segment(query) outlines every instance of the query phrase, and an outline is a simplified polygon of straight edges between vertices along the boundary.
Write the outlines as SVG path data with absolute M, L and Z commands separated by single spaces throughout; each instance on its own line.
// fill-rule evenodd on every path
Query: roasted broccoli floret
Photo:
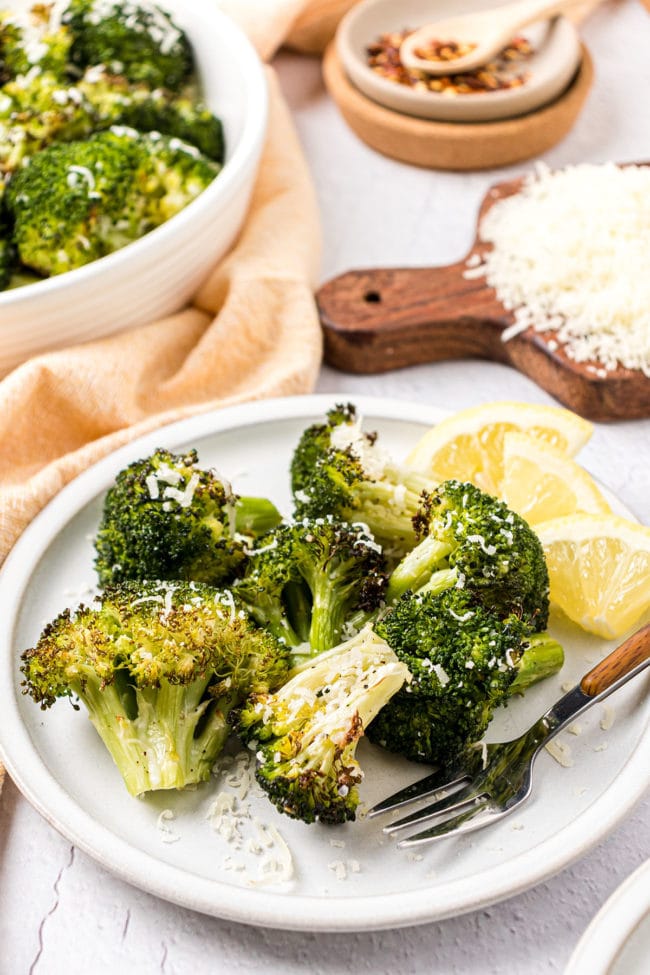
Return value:
M 10 282 L 12 277 L 15 260 L 15 250 L 11 241 L 4 239 L 0 235 L 0 291 L 6 289 Z
M 354 819 L 359 800 L 357 786 L 363 775 L 355 755 L 358 741 L 371 721 L 409 677 L 407 669 L 383 640 L 366 627 L 354 638 L 294 670 L 288 682 L 273 694 L 253 694 L 236 716 L 236 727 L 241 737 L 257 749 L 258 768 L 256 778 L 271 800 L 283 813 L 308 823 L 319 822 L 337 824 Z
M 16 261 L 16 254 L 12 239 L 10 223 L 4 205 L 5 183 L 0 172 L 0 291 L 6 288 L 9 284 L 11 280 Z
M 227 713 L 248 693 L 265 693 L 283 683 L 288 673 L 286 652 L 269 634 L 255 627 L 243 611 L 235 611 L 232 595 L 194 583 L 146 583 L 140 586 L 128 584 L 111 588 L 91 606 L 64 612 L 46 627 L 36 646 L 22 654 L 25 692 L 45 709 L 61 697 L 78 697 L 88 710 L 90 719 L 109 750 L 132 796 L 159 789 L 181 788 L 209 778 L 212 766 L 228 735 Z
M 73 38 L 70 57 L 72 63 L 82 69 L 88 66 L 102 64 L 115 73 L 124 74 L 131 82 L 145 82 L 153 88 L 164 87 L 177 92 L 190 75 L 193 65 L 191 47 L 185 34 L 174 22 L 170 15 L 148 0 L 70 0 L 61 22 L 70 29 Z
M 532 638 L 538 646 L 523 667 L 529 642 L 527 625 L 514 613 L 504 618 L 478 603 L 468 591 L 452 589 L 441 593 L 405 594 L 375 628 L 409 670 L 413 678 L 409 686 L 398 693 L 380 713 L 368 730 L 370 739 L 409 758 L 445 766 L 451 763 L 465 747 L 481 738 L 496 709 L 509 695 L 558 670 L 564 660 L 561 647 L 548 636 Z M 524 676 L 518 688 L 513 685 L 521 672 Z
M 346 624 L 354 615 L 357 629 L 365 616 L 377 609 L 382 602 L 386 584 L 385 567 L 379 546 L 361 527 L 348 525 L 329 516 L 313 521 L 305 520 L 278 528 L 260 539 L 258 548 L 252 550 L 245 575 L 236 585 L 235 592 L 256 620 L 294 647 L 308 641 L 306 656 L 328 650 L 342 639 Z
M 421 474 L 395 464 L 388 454 L 378 446 L 376 435 L 364 433 L 354 405 L 338 406 L 329 412 L 326 424 L 315 424 L 304 432 L 293 457 L 291 470 L 296 519 L 332 516 L 348 521 L 365 523 L 384 550 L 388 558 L 400 558 L 416 544 L 417 536 L 411 520 L 417 512 L 422 492 L 434 488 L 435 484 Z
M 143 132 L 157 132 L 174 137 L 197 148 L 208 158 L 221 164 L 224 154 L 222 123 L 201 103 L 162 89 L 150 90 L 145 84 L 132 84 L 123 76 L 115 76 L 100 66 L 88 69 L 83 76 L 66 85 L 53 72 L 41 72 L 14 80 L 5 85 L 0 100 L 0 171 L 11 172 L 20 168 L 26 158 L 55 143 L 80 140 L 115 125 L 128 126 Z
M 7 192 L 7 206 L 15 224 L 15 240 L 21 263 L 45 275 L 59 274 L 86 264 L 122 247 L 163 223 L 186 206 L 207 187 L 219 171 L 218 165 L 202 156 L 195 148 L 156 133 L 143 135 L 129 128 L 114 127 L 85 141 L 50 146 L 29 159 L 26 165 L 12 177 Z
M 388 588 L 388 601 L 393 602 L 407 590 L 441 591 L 452 586 L 469 589 L 488 607 L 505 617 L 514 611 L 524 617 L 534 630 L 543 630 L 548 623 L 549 600 L 549 580 L 543 549 L 539 540 L 528 524 L 502 502 L 469 483 L 449 479 L 424 497 L 414 523 L 421 541 L 393 571 Z
M 50 72 L 60 78 L 65 76 L 72 38 L 68 29 L 62 26 L 52 27 L 50 23 L 50 6 L 46 4 L 34 4 L 28 11 L 0 11 L 0 85 L 15 78 L 27 76 L 35 69 L 39 72 Z
M 83 139 L 93 132 L 96 125 L 96 111 L 78 87 L 64 85 L 56 75 L 49 71 L 11 81 L 5 85 L 0 96 L 0 172 L 9 173 L 19 169 L 26 159 L 51 144 Z
M 252 537 L 265 532 L 280 522 L 281 516 L 273 504 L 265 499 L 235 497 L 228 483 L 216 471 L 200 469 L 195 449 L 182 455 L 159 448 L 149 457 L 136 461 L 118 474 L 115 485 L 108 491 L 95 544 L 97 553 L 96 568 L 102 585 L 129 579 L 186 579 L 217 585 L 227 583 L 242 571 L 247 555 L 244 534 Z
M 218 163 L 223 163 L 225 153 L 223 127 L 221 121 L 201 102 L 160 89 L 149 92 L 142 87 L 138 89 L 131 87 L 129 94 L 119 107 L 115 121 L 145 132 L 156 131 L 179 139 L 196 147 L 205 156 Z M 86 93 L 92 105 L 96 104 L 96 92 L 86 88 Z

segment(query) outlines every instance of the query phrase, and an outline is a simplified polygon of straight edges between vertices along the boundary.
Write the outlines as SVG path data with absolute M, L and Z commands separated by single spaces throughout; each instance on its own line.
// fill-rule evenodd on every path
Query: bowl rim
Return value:
M 211 18 L 240 63 L 247 88 L 247 106 L 255 105 L 255 112 L 246 111 L 241 134 L 233 153 L 208 187 L 180 212 L 138 239 L 115 251 L 81 267 L 9 290 L 0 291 L 0 311 L 36 298 L 92 281 L 94 277 L 128 271 L 128 265 L 149 248 L 154 252 L 157 244 L 163 245 L 194 221 L 195 215 L 202 210 L 207 212 L 220 201 L 229 197 L 246 177 L 249 163 L 257 157 L 266 134 L 269 110 L 269 92 L 263 65 L 254 47 L 240 26 L 215 5 L 206 10 L 201 0 L 184 0 L 184 4 L 200 9 L 200 19 L 208 26 Z

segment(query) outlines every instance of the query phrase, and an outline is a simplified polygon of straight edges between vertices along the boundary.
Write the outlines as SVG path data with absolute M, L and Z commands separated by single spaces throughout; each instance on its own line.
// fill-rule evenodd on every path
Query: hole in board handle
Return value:
M 368 303 L 379 303 L 383 300 L 381 295 L 378 291 L 372 290 L 364 293 L 364 301 Z

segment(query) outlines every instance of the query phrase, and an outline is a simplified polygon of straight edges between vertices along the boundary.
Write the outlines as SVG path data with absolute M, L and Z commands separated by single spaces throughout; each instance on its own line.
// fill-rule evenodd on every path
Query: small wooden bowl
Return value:
M 346 76 L 333 43 L 327 49 L 323 64 L 324 79 L 328 90 L 349 126 L 370 147 L 390 157 L 422 167 L 461 171 L 484 169 L 512 164 L 541 154 L 559 142 L 570 130 L 583 106 L 593 80 L 593 64 L 587 48 L 582 44 L 582 59 L 578 72 L 567 90 L 555 101 L 536 111 L 519 117 L 491 122 L 463 123 L 430 121 L 401 114 L 379 105 L 360 92 Z

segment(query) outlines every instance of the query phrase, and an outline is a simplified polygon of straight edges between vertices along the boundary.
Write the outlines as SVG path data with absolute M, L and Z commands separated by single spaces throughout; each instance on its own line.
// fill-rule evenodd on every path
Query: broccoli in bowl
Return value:
M 49 6 L 37 4 L 25 12 L 0 11 L 0 176 L 5 190 L 0 218 L 2 253 L 0 289 L 13 286 L 26 270 L 45 278 L 78 268 L 123 247 L 161 225 L 191 203 L 219 174 L 225 154 L 222 123 L 198 97 L 192 49 L 184 32 L 165 11 L 149 0 L 69 0 Z

